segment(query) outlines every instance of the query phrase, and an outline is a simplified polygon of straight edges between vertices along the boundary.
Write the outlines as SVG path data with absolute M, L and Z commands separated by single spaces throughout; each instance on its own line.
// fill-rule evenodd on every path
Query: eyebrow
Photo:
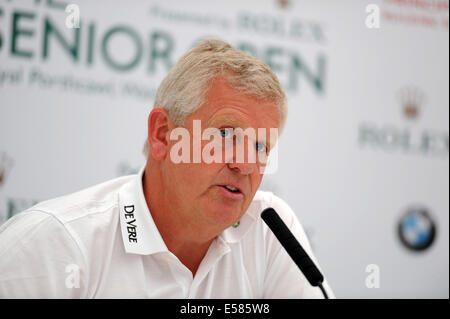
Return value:
M 245 129 L 242 122 L 239 120 L 233 117 L 220 117 L 213 119 L 209 124 L 208 122 L 208 127 L 231 127 L 235 128 L 240 127 L 243 129 Z

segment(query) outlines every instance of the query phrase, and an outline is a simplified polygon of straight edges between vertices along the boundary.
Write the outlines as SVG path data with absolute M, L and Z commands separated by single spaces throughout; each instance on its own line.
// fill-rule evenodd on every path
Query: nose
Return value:
M 248 175 L 252 174 L 255 169 L 255 163 L 242 163 L 232 162 L 227 164 L 230 169 L 239 173 L 243 175 Z
M 237 172 L 243 175 L 249 175 L 253 173 L 256 168 L 257 170 L 257 165 L 255 161 L 253 161 L 253 162 L 249 160 L 249 152 L 245 152 L 245 155 L 237 156 L 236 153 L 237 149 L 235 146 L 234 151 L 234 156 L 231 156 L 227 162 L 228 167 L 232 170 Z M 247 150 L 247 147 L 244 148 Z
M 228 168 L 239 173 L 243 175 L 249 175 L 259 168 L 257 166 L 256 153 L 254 148 L 249 146 L 254 144 L 251 140 L 250 145 L 248 140 L 241 136 L 236 136 L 233 140 L 232 144 L 225 145 L 225 151 L 224 155 Z

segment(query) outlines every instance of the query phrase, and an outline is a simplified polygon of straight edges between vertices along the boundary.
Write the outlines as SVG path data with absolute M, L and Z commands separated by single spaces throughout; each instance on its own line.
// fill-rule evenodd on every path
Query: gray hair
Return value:
M 170 118 L 176 125 L 182 126 L 187 116 L 194 112 L 205 103 L 205 96 L 211 82 L 219 76 L 223 76 L 232 87 L 256 98 L 273 100 L 280 111 L 280 132 L 284 126 L 287 115 L 287 101 L 286 96 L 276 76 L 271 70 L 269 66 L 260 60 L 235 48 L 226 42 L 215 38 L 210 38 L 201 41 L 178 60 L 161 83 L 156 93 L 154 107 L 162 107 L 167 110 Z M 150 148 L 147 138 L 143 152 L 147 158 Z

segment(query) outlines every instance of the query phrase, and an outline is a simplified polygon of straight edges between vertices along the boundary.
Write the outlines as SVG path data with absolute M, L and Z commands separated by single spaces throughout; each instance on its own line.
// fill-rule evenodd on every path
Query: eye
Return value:
M 267 152 L 267 148 L 265 144 L 260 142 L 256 142 L 255 145 L 255 149 L 256 147 L 257 152 Z
M 230 137 L 231 133 L 231 130 L 233 129 L 228 128 L 224 128 L 219 130 L 222 137 L 226 138 Z

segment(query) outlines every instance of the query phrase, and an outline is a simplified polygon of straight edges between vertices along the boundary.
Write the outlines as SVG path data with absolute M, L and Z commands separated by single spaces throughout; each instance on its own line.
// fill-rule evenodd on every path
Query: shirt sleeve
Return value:
M 85 265 L 83 256 L 79 248 L 63 224 L 51 214 L 40 211 L 25 211 L 11 218 L 0 227 L 0 298 L 82 298 L 85 290 Z
M 264 298 L 304 298 L 308 299 L 317 298 L 324 298 L 320 288 L 311 286 L 304 275 L 279 242 L 278 240 L 268 227 L 264 225 L 267 229 L 266 238 L 266 263 L 267 267 L 264 282 Z M 295 214 L 286 202 L 271 193 L 272 197 L 271 207 L 273 207 L 294 235 L 309 256 L 314 262 L 324 276 L 324 281 L 323 286 L 326 291 L 329 298 L 336 298 L 329 285 L 324 273 L 320 267 L 313 253 L 307 237 L 302 227 Z

